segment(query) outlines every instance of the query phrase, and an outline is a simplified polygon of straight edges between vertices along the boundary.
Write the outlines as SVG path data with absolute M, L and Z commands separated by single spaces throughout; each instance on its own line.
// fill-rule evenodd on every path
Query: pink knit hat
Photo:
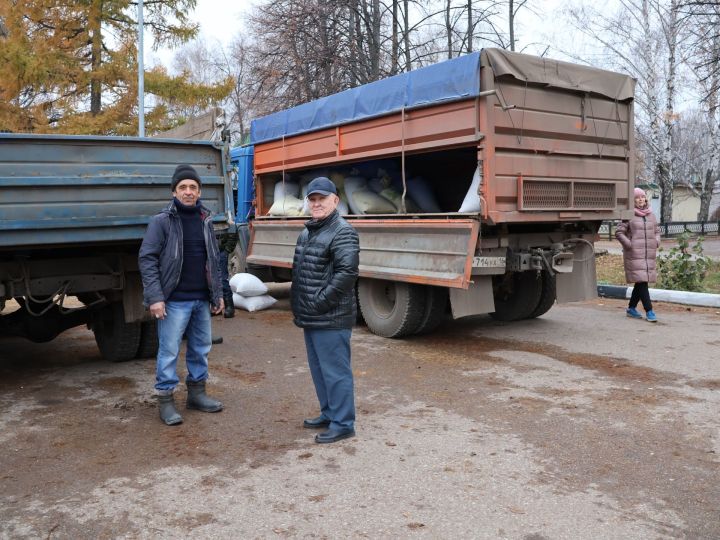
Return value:
M 634 190 L 634 197 L 646 197 L 647 199 L 646 193 L 644 190 L 638 187 L 635 187 Z

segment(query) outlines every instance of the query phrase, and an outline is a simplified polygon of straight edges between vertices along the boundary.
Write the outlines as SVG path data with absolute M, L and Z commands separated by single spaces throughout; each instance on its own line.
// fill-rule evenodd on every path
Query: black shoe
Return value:
M 235 315 L 235 309 L 232 295 L 224 296 L 224 305 L 225 305 L 223 314 L 224 318 L 233 318 Z
M 315 418 L 309 419 L 305 419 L 303 422 L 303 426 L 306 428 L 324 428 L 330 426 L 330 420 L 321 415 Z
M 221 336 L 212 336 L 211 340 L 212 344 L 222 344 L 223 342 L 223 337 Z
M 343 439 L 353 437 L 355 433 L 354 429 L 330 429 L 320 433 L 315 436 L 315 443 L 331 443 L 336 442 Z

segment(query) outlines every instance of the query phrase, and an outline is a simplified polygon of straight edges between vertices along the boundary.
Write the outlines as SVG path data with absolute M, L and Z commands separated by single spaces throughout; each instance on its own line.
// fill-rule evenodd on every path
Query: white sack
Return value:
M 300 187 L 298 183 L 289 181 L 286 178 L 285 182 L 279 181 L 275 184 L 274 191 L 274 201 L 277 201 L 288 195 L 299 199 L 300 193 Z
M 276 199 L 268 212 L 269 215 L 274 216 L 301 216 L 303 211 L 304 201 L 295 197 L 287 194 L 286 196 Z
M 367 185 L 369 189 L 376 193 L 381 193 L 385 189 L 389 187 L 389 183 L 387 182 L 385 178 L 373 178 L 369 180 Z
M 481 177 L 480 167 L 478 166 L 475 171 L 471 184 L 458 212 L 480 212 L 480 199 L 478 191 L 480 183 Z
M 232 291 L 247 297 L 263 295 L 268 292 L 268 288 L 259 278 L 252 274 L 248 273 L 237 273 L 229 280 L 229 284 Z
M 235 307 L 241 309 L 251 312 L 262 310 L 272 306 L 277 300 L 268 295 L 246 297 L 237 293 L 233 293 L 233 302 Z
M 353 192 L 359 189 L 366 189 L 367 185 L 367 181 L 364 177 L 354 176 L 349 176 L 344 179 L 343 186 L 346 197 L 350 202 Z
M 401 209 L 402 199 L 402 195 L 392 188 L 387 188 L 380 192 L 381 196 L 387 199 L 394 204 L 398 211 Z M 421 212 L 420 208 L 414 202 L 406 193 L 405 202 L 405 207 L 406 213 L 412 214 Z
M 393 214 L 397 212 L 397 209 L 391 201 L 382 196 L 367 189 L 354 190 L 350 203 L 350 205 L 355 214 Z

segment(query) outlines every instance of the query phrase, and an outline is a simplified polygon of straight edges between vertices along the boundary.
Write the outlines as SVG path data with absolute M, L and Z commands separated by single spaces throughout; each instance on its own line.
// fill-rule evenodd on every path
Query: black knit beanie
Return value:
M 190 165 L 186 164 L 182 164 L 177 166 L 174 173 L 172 177 L 171 186 L 171 191 L 174 192 L 177 185 L 180 181 L 189 179 L 197 182 L 201 188 L 202 183 L 200 178 L 196 170 Z

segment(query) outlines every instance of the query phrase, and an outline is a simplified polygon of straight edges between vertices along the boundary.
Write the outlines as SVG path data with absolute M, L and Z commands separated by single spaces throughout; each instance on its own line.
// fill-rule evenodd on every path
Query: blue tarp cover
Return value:
M 255 144 L 373 117 L 427 105 L 460 100 L 476 97 L 480 91 L 480 51 L 360 86 L 254 120 L 251 124 L 251 142 Z

